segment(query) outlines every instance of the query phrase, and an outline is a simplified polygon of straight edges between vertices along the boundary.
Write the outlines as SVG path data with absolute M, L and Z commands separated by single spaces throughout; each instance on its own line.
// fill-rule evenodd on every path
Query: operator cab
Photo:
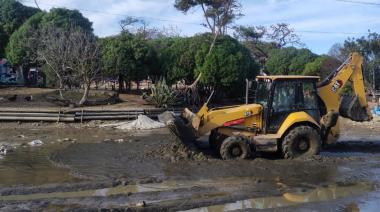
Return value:
M 258 76 L 257 79 L 256 88 L 255 103 L 262 105 L 264 109 L 263 118 L 263 130 L 264 134 L 276 134 L 281 125 L 289 114 L 296 112 L 303 111 L 307 113 L 318 123 L 320 118 L 317 88 L 317 82 L 319 81 L 319 77 L 313 76 Z

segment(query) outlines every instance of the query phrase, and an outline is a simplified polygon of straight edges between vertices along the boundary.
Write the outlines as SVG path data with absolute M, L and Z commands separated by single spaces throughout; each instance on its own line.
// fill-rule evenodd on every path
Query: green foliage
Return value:
M 340 66 L 341 62 L 335 58 L 326 55 L 322 55 L 314 60 L 315 61 L 308 63 L 305 67 L 305 71 L 304 69 L 303 75 L 308 75 L 319 76 L 322 78 L 324 78 L 328 76 L 331 72 L 335 70 Z
M 342 89 L 339 94 L 342 95 L 354 95 L 354 91 L 352 85 L 353 84 L 349 81 L 347 81 L 347 82 Z
M 148 41 L 150 46 L 151 46 L 154 51 L 156 55 L 156 66 L 152 71 L 151 76 L 152 74 L 154 78 L 159 78 L 160 75 L 164 76 L 168 76 L 168 73 L 174 63 L 173 60 L 173 53 L 171 50 L 172 45 L 178 40 L 184 38 L 177 38 L 163 37 L 161 38 L 160 38 Z M 172 80 L 170 79 L 166 81 L 170 84 L 171 84 Z
M 160 108 L 166 108 L 175 105 L 177 101 L 177 96 L 173 90 L 167 85 L 165 79 L 160 79 L 156 84 L 152 85 L 151 92 L 149 95 L 145 93 L 144 92 L 143 98 L 148 102 Z
M 169 85 L 181 80 L 185 80 L 186 84 L 191 84 L 197 77 L 199 73 L 202 73 L 201 83 L 205 86 L 211 86 L 218 89 L 231 91 L 235 88 L 239 88 L 246 78 L 254 78 L 257 74 L 258 70 L 258 66 L 252 58 L 248 50 L 236 40 L 228 36 L 222 36 L 218 39 L 214 48 L 210 55 L 208 55 L 210 45 L 213 39 L 211 34 L 207 33 L 185 38 L 163 38 L 152 42 L 154 47 L 158 53 L 160 71 L 166 76 Z
M 35 8 L 29 7 L 23 5 L 17 1 L 13 0 L 0 0 L 0 57 L 4 56 L 4 52 L 10 36 L 14 32 L 30 17 L 39 11 L 39 10 Z
M 31 63 L 35 63 L 37 55 L 36 56 L 36 47 L 37 45 L 35 40 L 33 39 L 34 35 L 34 31 L 37 30 L 42 19 L 45 14 L 44 12 L 39 12 L 27 20 L 18 30 L 14 32 L 10 38 L 6 51 L 7 58 L 11 61 L 12 64 L 17 65 L 26 65 Z M 35 48 L 31 48 L 34 46 Z
M 93 31 L 92 26 L 92 22 L 90 22 L 88 18 L 84 17 L 78 10 L 71 10 L 63 8 L 53 8 L 47 13 L 43 17 L 41 22 L 41 26 L 44 27 L 47 25 L 51 24 L 59 28 L 66 29 L 73 27 L 82 29 L 85 32 L 91 33 Z
M 270 74 L 275 75 L 286 75 L 293 74 L 298 75 L 302 73 L 307 63 L 312 62 L 317 56 L 307 49 L 297 49 L 293 47 L 289 47 L 287 48 L 275 49 L 271 49 L 269 58 L 266 63 L 266 69 Z
M 5 46 L 7 41 L 7 37 L 1 25 L 0 26 L 0 58 L 6 57 L 5 56 L 5 51 L 4 46 Z
M 374 33 L 369 33 L 366 37 L 364 36 L 356 39 L 352 38 L 347 39 L 339 50 L 340 50 L 340 56 L 344 58 L 348 58 L 349 54 L 353 52 L 359 52 L 364 58 L 364 76 L 366 80 L 372 84 L 372 89 L 375 88 L 374 84 L 376 85 L 376 89 L 378 89 L 380 82 L 380 75 L 379 77 L 380 71 L 380 34 Z M 374 82 L 375 79 L 375 84 Z
M 206 27 L 210 29 L 213 34 L 226 34 L 227 25 L 231 24 L 234 20 L 242 16 L 241 11 L 241 3 L 237 0 L 230 0 L 226 1 L 218 0 L 175 0 L 174 7 L 181 12 L 185 13 L 189 12 L 190 9 L 198 7 L 202 8 L 204 18 L 206 19 L 206 23 L 202 24 Z
M 127 81 L 138 81 L 146 78 L 149 74 L 153 72 L 156 62 L 156 55 L 154 51 L 150 45 L 144 40 L 140 37 L 134 35 L 127 32 L 120 33 L 120 35 L 103 39 L 101 44 L 102 48 L 102 55 L 103 73 L 106 75 L 116 77 L 120 77 Z
M 235 39 L 228 36 L 223 36 L 218 39 L 214 48 L 210 54 L 208 54 L 209 49 L 209 45 L 202 45 L 196 55 L 196 77 L 200 73 L 202 73 L 201 81 L 204 85 L 213 87 L 219 90 L 228 91 L 232 91 L 241 90 L 241 86 L 244 85 L 245 78 L 252 79 L 258 74 L 258 66 L 253 59 L 248 49 L 247 49 Z
M 71 10 L 60 8 L 54 8 L 48 13 L 44 12 L 40 12 L 36 14 L 29 18 L 26 22 L 21 25 L 19 29 L 14 32 L 10 38 L 9 43 L 6 49 L 6 54 L 11 63 L 17 65 L 28 65 L 36 62 L 36 51 L 38 44 L 38 38 L 36 32 L 44 29 L 47 27 L 52 26 L 66 30 L 69 30 L 70 27 L 79 28 L 88 33 L 92 33 L 92 24 L 87 18 L 83 17 L 81 13 L 75 10 Z
M 320 75 L 320 71 L 322 66 L 322 62 L 324 61 L 326 56 L 321 56 L 314 60 L 314 61 L 307 64 L 306 63 L 305 69 L 303 73 L 303 75 L 315 76 L 319 76 Z

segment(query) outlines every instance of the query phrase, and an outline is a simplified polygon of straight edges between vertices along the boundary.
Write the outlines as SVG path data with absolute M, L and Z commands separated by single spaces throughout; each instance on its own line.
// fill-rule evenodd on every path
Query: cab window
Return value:
M 273 105 L 272 103 L 273 112 L 280 112 L 291 111 L 295 109 L 296 93 L 296 84 L 292 82 L 282 81 L 278 81 L 276 84 L 274 93 L 273 98 Z

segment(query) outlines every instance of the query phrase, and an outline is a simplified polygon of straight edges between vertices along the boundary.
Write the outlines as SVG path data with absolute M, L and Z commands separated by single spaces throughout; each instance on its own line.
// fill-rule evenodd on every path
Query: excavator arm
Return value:
M 318 93 L 326 108 L 326 112 L 335 112 L 342 116 L 350 119 L 354 121 L 368 121 L 372 119 L 371 113 L 369 112 L 367 103 L 362 69 L 363 59 L 358 53 L 352 53 L 348 59 L 335 71 L 333 72 L 324 80 L 318 85 Z M 354 96 L 341 95 L 342 90 L 350 81 L 352 88 Z
M 320 98 L 323 103 L 322 107 L 326 109 L 322 115 L 321 122 L 321 134 L 323 141 L 327 144 L 334 143 L 339 137 L 340 132 L 338 118 L 340 116 L 359 122 L 372 120 L 372 116 L 368 108 L 365 91 L 362 66 L 363 64 L 363 58 L 357 53 L 352 53 L 348 59 L 336 70 L 320 83 L 318 85 L 318 93 Z M 341 95 L 343 88 L 350 83 L 354 95 Z

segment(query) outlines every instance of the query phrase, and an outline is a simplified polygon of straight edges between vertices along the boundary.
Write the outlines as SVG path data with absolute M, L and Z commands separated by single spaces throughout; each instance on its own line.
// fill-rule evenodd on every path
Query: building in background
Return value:
M 45 87 L 46 85 L 46 79 L 45 74 L 39 69 L 41 68 L 30 68 L 25 74 L 22 68 L 23 67 L 13 68 L 12 68 L 11 64 L 5 59 L 0 59 L 0 85 L 15 86 L 22 86 L 41 87 Z
M 9 63 L 6 59 L 0 59 L 0 84 L 5 85 L 24 85 L 24 78 L 21 70 L 16 70 L 12 69 Z

